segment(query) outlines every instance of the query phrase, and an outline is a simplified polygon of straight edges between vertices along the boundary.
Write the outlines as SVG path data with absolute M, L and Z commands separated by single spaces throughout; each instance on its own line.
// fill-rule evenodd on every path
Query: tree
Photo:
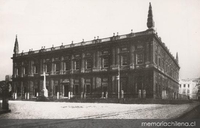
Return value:
M 1 92 L 2 96 L 2 109 L 8 110 L 9 108 L 8 100 L 9 94 L 9 82 L 3 81 L 0 82 L 0 88 L 2 89 L 0 89 L 2 93 Z

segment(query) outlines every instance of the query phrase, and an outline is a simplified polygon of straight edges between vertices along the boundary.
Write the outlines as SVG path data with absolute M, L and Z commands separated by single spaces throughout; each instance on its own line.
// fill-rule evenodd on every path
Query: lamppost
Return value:
M 118 99 L 120 99 L 120 65 L 118 65 L 118 77 L 117 75 L 118 83 Z

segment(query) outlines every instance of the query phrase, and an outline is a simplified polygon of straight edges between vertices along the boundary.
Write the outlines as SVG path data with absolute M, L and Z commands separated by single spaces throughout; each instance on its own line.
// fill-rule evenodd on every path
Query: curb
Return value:
M 10 108 L 9 110 L 5 110 L 1 109 L 0 111 L 0 115 L 3 114 L 11 112 Z

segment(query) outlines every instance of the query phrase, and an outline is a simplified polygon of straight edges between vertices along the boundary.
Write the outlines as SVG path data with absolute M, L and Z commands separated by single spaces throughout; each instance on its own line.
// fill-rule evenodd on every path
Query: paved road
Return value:
M 93 127 L 96 123 L 98 126 L 107 127 L 107 125 L 112 124 L 112 127 L 132 126 L 133 123 L 126 123 L 131 121 L 126 119 L 170 119 L 175 118 L 179 116 L 185 112 L 190 110 L 195 107 L 198 103 L 190 104 L 172 105 L 150 104 L 115 104 L 93 103 L 75 103 L 53 102 L 44 102 L 22 101 L 10 101 L 10 108 L 12 112 L 10 113 L 0 115 L 0 121 L 1 127 L 10 127 L 8 128 L 15 127 L 47 127 L 45 126 L 52 127 L 63 127 L 67 126 L 80 127 L 80 126 L 85 127 Z M 141 120 L 134 122 L 134 125 L 140 124 Z M 5 119 L 25 119 L 23 120 L 3 120 Z M 56 120 L 58 119 L 68 119 L 66 120 Z M 27 119 L 36 119 L 34 120 L 25 120 Z M 100 120 L 102 119 L 110 119 L 108 120 Z M 46 119 L 52 119 L 50 120 L 44 120 Z M 85 120 L 79 120 L 83 118 Z

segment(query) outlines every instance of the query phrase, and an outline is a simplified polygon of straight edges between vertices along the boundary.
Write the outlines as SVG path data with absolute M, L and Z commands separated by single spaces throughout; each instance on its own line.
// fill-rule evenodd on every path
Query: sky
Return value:
M 14 44 L 16 36 L 18 37 L 19 47 L 20 52 L 24 51 L 25 52 L 29 51 L 29 49 L 38 50 L 43 46 L 47 48 L 51 47 L 52 45 L 59 46 L 63 43 L 64 45 L 69 44 L 73 41 L 75 43 L 81 42 L 83 40 L 88 41 L 94 39 L 94 37 L 104 38 L 112 36 L 113 33 L 126 34 L 130 33 L 131 29 L 135 32 L 143 31 L 147 30 L 147 25 L 146 27 L 149 4 L 150 1 L 152 5 L 153 15 L 155 25 L 155 29 L 162 40 L 170 50 L 172 55 L 175 56 L 177 51 L 179 56 L 180 72 L 180 78 L 195 78 L 200 77 L 200 0 L 122 0 L 0 0 L 0 72 L 0 80 L 4 80 L 6 75 L 12 75 L 12 60 Z

